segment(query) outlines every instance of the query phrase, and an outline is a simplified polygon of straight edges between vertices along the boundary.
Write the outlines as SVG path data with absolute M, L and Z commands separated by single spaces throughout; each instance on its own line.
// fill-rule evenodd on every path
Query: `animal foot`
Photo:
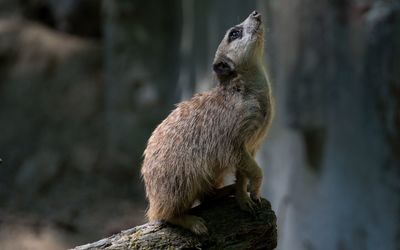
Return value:
M 200 217 L 194 216 L 188 216 L 188 220 L 189 228 L 192 232 L 198 235 L 208 234 L 208 230 L 206 226 L 204 225 L 206 224 L 204 220 Z
M 200 217 L 195 216 L 191 215 L 182 215 L 184 216 L 176 217 L 173 218 L 167 221 L 171 223 L 172 224 L 177 225 L 189 230 L 194 233 L 194 234 L 199 235 L 207 234 L 208 232 L 205 221 Z
M 250 196 L 251 200 L 253 201 L 257 204 L 261 204 L 261 199 L 260 195 L 252 192 L 251 191 Z
M 246 211 L 254 215 L 255 213 L 256 204 L 247 194 L 242 196 L 237 196 L 236 198 L 238 202 L 239 206 L 242 210 Z

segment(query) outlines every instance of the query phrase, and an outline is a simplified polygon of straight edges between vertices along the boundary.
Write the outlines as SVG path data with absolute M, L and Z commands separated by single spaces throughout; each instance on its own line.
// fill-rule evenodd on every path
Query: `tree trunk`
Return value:
M 240 210 L 234 198 L 228 197 L 212 202 L 208 202 L 192 209 L 189 213 L 200 216 L 206 221 L 209 232 L 209 234 L 204 236 L 196 236 L 186 230 L 170 225 L 163 223 L 150 223 L 126 230 L 120 233 L 96 242 L 76 247 L 74 250 L 101 249 L 173 249 L 274 249 L 277 244 L 276 218 L 270 204 L 267 200 L 263 199 L 253 215 Z
M 267 43 L 271 47 L 265 51 L 270 57 L 277 111 L 273 127 L 258 160 L 264 168 L 264 193 L 271 201 L 277 214 L 280 240 L 279 249 L 325 250 L 348 249 L 356 250 L 369 249 L 400 249 L 400 205 L 400 163 L 399 159 L 400 131 L 399 99 L 400 80 L 399 76 L 400 56 L 400 9 L 398 1 L 353 1 L 329 0 L 317 1 L 303 0 L 297 1 L 284 0 L 269 2 L 270 21 L 267 25 L 270 31 L 267 35 Z

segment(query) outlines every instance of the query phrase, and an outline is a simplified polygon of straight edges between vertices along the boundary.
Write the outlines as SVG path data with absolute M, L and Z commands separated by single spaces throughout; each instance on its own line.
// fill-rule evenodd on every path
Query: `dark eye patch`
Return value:
M 232 42 L 232 41 L 242 37 L 243 28 L 241 27 L 234 27 L 230 32 L 228 36 L 228 41 L 229 43 Z

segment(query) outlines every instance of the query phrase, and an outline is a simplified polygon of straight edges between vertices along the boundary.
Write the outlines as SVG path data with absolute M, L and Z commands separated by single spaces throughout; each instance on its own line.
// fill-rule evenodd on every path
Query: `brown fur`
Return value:
M 254 159 L 255 152 L 259 147 L 271 121 L 272 113 L 272 100 L 269 86 L 262 63 L 263 37 L 261 32 L 255 44 L 256 48 L 252 49 L 241 62 L 235 62 L 235 58 L 228 58 L 233 61 L 235 73 L 231 79 L 226 79 L 213 89 L 209 91 L 197 94 L 190 100 L 178 104 L 176 109 L 156 128 L 149 140 L 144 154 L 145 158 L 142 168 L 142 173 L 149 202 L 149 207 L 147 213 L 149 220 L 164 220 L 187 228 L 196 233 L 203 233 L 207 230 L 202 219 L 198 217 L 187 215 L 187 210 L 191 208 L 195 201 L 199 200 L 215 188 L 221 187 L 225 173 L 236 171 L 236 193 L 237 199 L 242 209 L 251 210 L 254 204 L 259 198 L 262 175 L 261 170 Z M 226 53 L 227 48 L 224 44 L 224 39 L 217 51 L 215 61 L 218 62 Z M 247 184 L 250 179 L 251 200 L 247 194 Z

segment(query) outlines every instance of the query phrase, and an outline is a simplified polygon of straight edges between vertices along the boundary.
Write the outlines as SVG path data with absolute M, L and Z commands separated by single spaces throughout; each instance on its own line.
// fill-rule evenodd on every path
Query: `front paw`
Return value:
M 251 200 L 255 202 L 256 204 L 260 204 L 261 202 L 261 197 L 259 193 L 255 192 L 251 192 L 250 195 Z
M 236 199 L 239 205 L 240 209 L 250 213 L 253 214 L 255 214 L 256 203 L 246 194 L 247 195 L 241 195 L 236 197 Z

